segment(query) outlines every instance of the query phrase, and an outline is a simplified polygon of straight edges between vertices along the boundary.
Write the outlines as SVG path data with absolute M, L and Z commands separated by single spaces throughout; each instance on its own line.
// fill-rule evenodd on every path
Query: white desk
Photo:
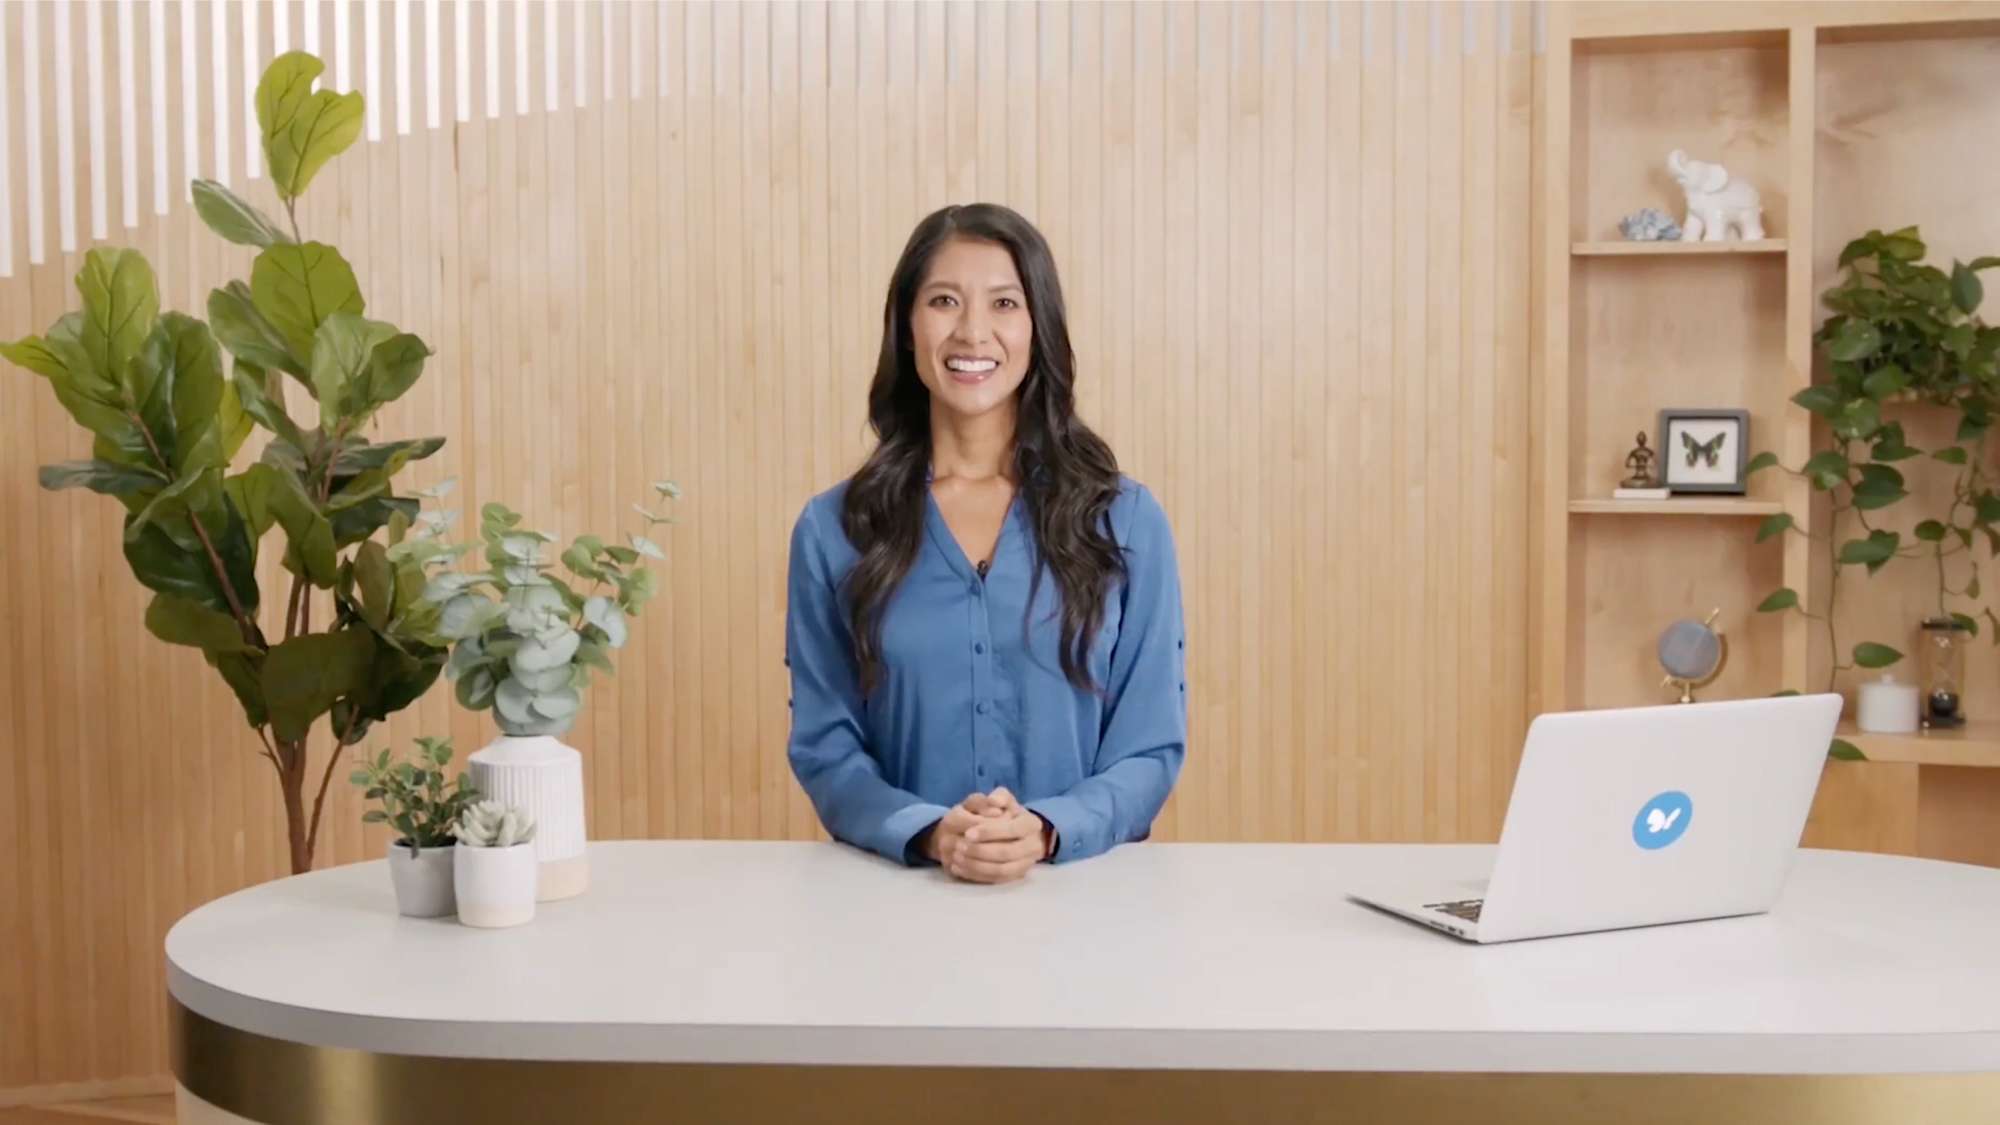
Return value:
M 182 1085 L 259 1123 L 412 1121 L 379 1095 L 360 1119 L 286 1107 L 337 1095 L 312 1084 L 328 1068 L 444 1075 L 461 1090 L 537 1075 L 540 1089 L 620 1075 L 630 1104 L 658 1105 L 641 1087 L 701 1076 L 702 1089 L 732 1107 L 790 1085 L 865 1100 L 873 1082 L 886 1092 L 859 1120 L 888 1121 L 910 1100 L 886 1087 L 920 1075 L 932 1091 L 1008 1088 L 1013 1081 L 1116 1085 L 1118 1107 L 1156 1084 L 1170 1120 L 1194 1120 L 1191 1090 L 1226 1091 L 1239 1111 L 1257 1083 L 1288 1098 L 1413 1096 L 1401 1119 L 1441 1100 L 1436 1074 L 1475 1076 L 1480 1106 L 1499 1092 L 1528 1090 L 1545 1119 L 1561 1089 L 1618 1097 L 1695 1097 L 1709 1121 L 1733 1111 L 1716 1092 L 1825 1101 L 1838 1088 L 1894 1098 L 1898 1124 L 1920 1120 L 1912 1100 L 2000 1095 L 2000 871 L 1862 853 L 1801 852 L 1781 908 L 1768 916 L 1478 948 L 1347 902 L 1342 887 L 1389 872 L 1448 874 L 1481 869 L 1486 847 L 1138 845 L 1001 888 L 964 885 L 827 844 L 687 842 L 593 843 L 593 888 L 580 899 L 543 904 L 534 923 L 497 932 L 399 916 L 381 863 L 336 868 L 254 887 L 194 910 L 166 940 Z M 246 1096 L 244 1074 L 312 1089 Z M 463 1120 L 507 1121 L 489 1106 Z

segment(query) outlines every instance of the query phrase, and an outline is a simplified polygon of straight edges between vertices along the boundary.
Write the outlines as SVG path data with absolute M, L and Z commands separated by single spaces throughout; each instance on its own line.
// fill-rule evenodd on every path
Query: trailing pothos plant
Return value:
M 1871 577 L 1896 559 L 1926 560 L 1936 570 L 1937 618 L 1952 620 L 1976 636 L 1983 618 L 1995 643 L 2000 643 L 2000 619 L 1981 597 L 1979 558 L 2000 556 L 2000 503 L 1987 443 L 2000 408 L 2000 326 L 1986 325 L 1977 314 L 1985 293 L 1979 272 L 2000 266 L 2000 256 L 1953 262 L 1949 272 L 1923 261 L 1927 250 L 1916 226 L 1887 233 L 1875 229 L 1847 244 L 1839 259 L 1843 279 L 1820 295 L 1832 314 L 1813 335 L 1830 377 L 1795 394 L 1792 400 L 1824 421 L 1833 441 L 1792 472 L 1830 498 L 1829 534 L 1814 535 L 1787 512 L 1767 517 L 1757 533 L 1760 542 L 1780 534 L 1804 535 L 1832 561 L 1825 612 L 1809 610 L 1791 587 L 1773 591 L 1758 607 L 1761 612 L 1802 612 L 1824 629 L 1832 654 L 1828 691 L 1843 670 L 1890 668 L 1905 654 L 1881 641 L 1864 640 L 1842 653 L 1834 613 L 1845 567 L 1862 567 Z M 1888 511 L 1909 497 L 1908 474 L 1929 470 L 1952 474 L 1951 499 L 1941 511 L 1923 512 L 1907 536 L 1886 526 Z M 1957 414 L 1953 441 L 1929 451 L 1912 445 L 1902 423 L 1883 419 L 1885 405 L 1923 403 Z M 1776 455 L 1764 451 L 1745 466 L 1750 473 L 1779 465 Z M 1837 742 L 1835 756 L 1860 757 L 1854 746 Z
M 435 454 L 442 438 L 373 443 L 362 434 L 370 418 L 416 383 L 431 349 L 415 336 L 368 317 L 353 270 L 334 247 L 302 238 L 295 205 L 318 170 L 357 139 L 363 115 L 362 97 L 311 88 L 324 66 L 311 55 L 294 51 L 274 59 L 261 78 L 255 100 L 270 180 L 286 211 L 283 226 L 213 181 L 194 182 L 198 214 L 224 240 L 258 248 L 248 282 L 232 281 L 208 297 L 209 324 L 180 312 L 162 312 L 154 271 L 137 250 L 90 250 L 77 279 L 83 310 L 62 316 L 45 334 L 0 346 L 0 355 L 46 378 L 62 407 L 94 436 L 91 458 L 41 467 L 45 489 L 83 487 L 115 497 L 125 508 L 123 552 L 136 578 L 154 592 L 144 623 L 162 641 L 199 648 L 235 694 L 280 782 L 293 872 L 310 870 L 328 781 L 344 747 L 430 689 L 445 662 L 436 606 L 421 597 L 429 562 L 450 550 L 391 552 L 378 533 L 395 543 L 411 528 L 419 502 L 393 494 L 391 480 L 408 462 Z M 257 567 L 261 545 L 274 526 L 282 531 L 283 594 L 259 590 Z M 308 736 L 324 716 L 334 735 L 308 808 Z M 237 473 L 228 470 L 254 424 L 270 432 L 259 460 Z M 288 379 L 306 398 L 297 416 L 286 405 Z M 331 613 L 316 622 L 314 605 L 331 593 Z M 225 379 L 222 349 L 234 360 Z

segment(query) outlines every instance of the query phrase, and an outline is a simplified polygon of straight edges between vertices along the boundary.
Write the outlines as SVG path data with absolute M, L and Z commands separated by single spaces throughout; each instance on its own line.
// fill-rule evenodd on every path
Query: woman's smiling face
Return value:
M 1031 356 L 1033 328 L 1023 285 L 1010 252 L 998 243 L 953 236 L 934 253 L 909 315 L 915 368 L 936 404 L 961 417 L 976 417 L 1011 401 L 1025 376 Z

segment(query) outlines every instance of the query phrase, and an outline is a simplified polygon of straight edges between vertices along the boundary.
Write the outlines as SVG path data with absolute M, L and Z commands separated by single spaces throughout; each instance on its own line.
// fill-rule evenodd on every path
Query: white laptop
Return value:
M 1406 884 L 1352 889 L 1349 897 L 1470 941 L 1488 943 L 1764 913 L 1775 903 L 1798 845 L 1841 711 L 1838 693 L 1543 714 L 1532 721 L 1501 834 L 1489 867 Z

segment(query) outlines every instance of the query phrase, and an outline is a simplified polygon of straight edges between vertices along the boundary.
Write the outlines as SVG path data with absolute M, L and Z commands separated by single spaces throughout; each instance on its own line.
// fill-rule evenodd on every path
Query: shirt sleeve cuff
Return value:
M 1057 796 L 1043 800 L 1028 802 L 1025 806 L 1053 826 L 1056 833 L 1055 854 L 1049 857 L 1051 862 L 1058 863 L 1094 855 L 1089 830 L 1092 818 L 1075 799 L 1065 796 Z
M 909 865 L 908 845 L 922 830 L 944 817 L 949 810 L 939 805 L 920 803 L 905 806 L 888 817 L 872 850 L 900 864 Z

